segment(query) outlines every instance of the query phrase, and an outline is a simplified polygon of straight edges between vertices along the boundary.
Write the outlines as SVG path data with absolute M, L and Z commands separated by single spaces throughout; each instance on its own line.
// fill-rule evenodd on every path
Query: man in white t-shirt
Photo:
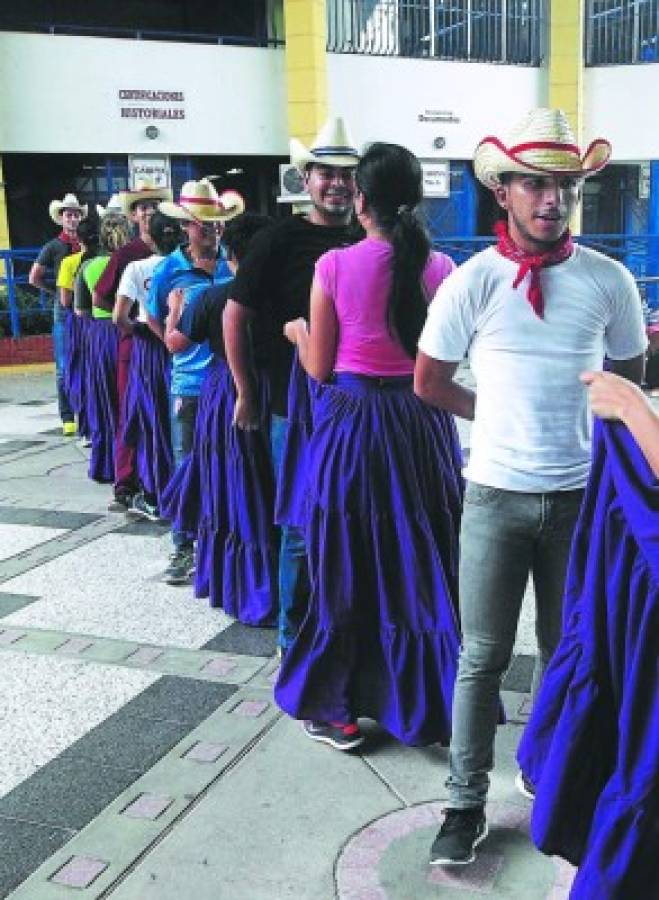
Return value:
M 467 864 L 475 859 L 474 849 L 487 835 L 485 811 L 497 721 L 500 682 L 511 658 L 522 600 L 529 575 L 534 578 L 538 648 L 533 693 L 560 636 L 563 588 L 571 540 L 589 470 L 591 421 L 581 371 L 601 369 L 606 354 L 613 370 L 636 382 L 641 381 L 646 343 L 640 299 L 632 276 L 622 265 L 590 249 L 573 244 L 567 226 L 578 202 L 583 179 L 604 167 L 612 150 L 605 140 L 596 140 L 582 157 L 565 116 L 560 110 L 533 109 L 505 142 L 491 136 L 479 143 L 474 160 L 475 174 L 492 192 L 507 218 L 496 225 L 498 244 L 476 255 L 445 280 L 432 303 L 420 341 L 414 388 L 424 401 L 474 421 L 461 534 L 460 605 L 463 640 L 454 698 L 446 817 L 431 850 L 432 865 Z M 466 353 L 478 386 L 475 393 L 457 384 L 452 378 Z

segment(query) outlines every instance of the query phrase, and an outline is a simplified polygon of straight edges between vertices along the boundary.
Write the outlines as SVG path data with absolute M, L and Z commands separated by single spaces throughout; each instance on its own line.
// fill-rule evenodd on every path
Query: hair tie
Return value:
M 403 215 L 411 213 L 411 207 L 407 204 L 402 204 L 397 207 L 396 213 L 398 217 L 402 217 Z

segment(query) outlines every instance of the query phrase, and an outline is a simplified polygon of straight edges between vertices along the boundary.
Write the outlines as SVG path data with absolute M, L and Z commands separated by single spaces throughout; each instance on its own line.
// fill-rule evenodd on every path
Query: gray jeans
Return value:
M 498 717 L 498 702 L 501 679 L 510 662 L 523 598 L 529 574 L 533 577 L 536 601 L 536 631 L 538 647 L 532 690 L 535 694 L 561 633 L 563 589 L 572 536 L 583 495 L 582 490 L 535 494 L 506 491 L 469 482 L 467 486 L 461 529 L 460 562 L 460 606 L 463 641 L 454 696 L 449 778 L 446 783 L 451 808 L 468 808 L 485 803 L 494 761 L 494 741 Z

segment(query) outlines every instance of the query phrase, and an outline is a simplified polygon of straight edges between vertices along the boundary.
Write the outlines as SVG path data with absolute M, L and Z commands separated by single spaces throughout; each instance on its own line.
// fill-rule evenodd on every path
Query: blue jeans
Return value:
M 66 362 L 67 346 L 65 324 L 64 319 L 54 319 L 52 334 L 58 404 L 59 414 L 62 422 L 74 422 L 74 414 L 64 387 L 64 373 Z M 55 302 L 60 302 L 56 297 Z
M 176 468 L 178 468 L 182 460 L 192 449 L 199 397 L 195 396 L 186 396 L 170 395 L 170 423 L 173 455 Z M 176 550 L 188 549 L 192 547 L 194 542 L 191 536 L 187 532 L 179 531 L 172 528 L 172 540 Z
M 279 600 L 280 604 L 278 634 L 278 644 L 283 650 L 287 650 L 296 636 L 308 607 L 310 585 L 304 533 L 303 528 L 284 524 L 281 528 L 281 536 L 279 562 Z M 281 466 L 287 427 L 287 419 L 273 414 L 271 418 L 271 451 L 274 470 L 277 477 Z
M 559 640 L 561 632 L 564 584 L 573 533 L 583 496 L 582 490 L 534 494 L 508 491 L 469 482 L 466 489 L 461 529 L 459 585 L 461 622 L 463 638 L 453 702 L 450 772 L 447 783 L 450 808 L 471 808 L 485 803 L 489 786 L 489 775 L 494 763 L 494 742 L 499 710 L 499 690 L 502 677 L 510 662 L 523 598 L 529 574 L 533 577 L 536 605 L 536 631 L 538 646 L 532 691 L 534 697 L 548 662 Z

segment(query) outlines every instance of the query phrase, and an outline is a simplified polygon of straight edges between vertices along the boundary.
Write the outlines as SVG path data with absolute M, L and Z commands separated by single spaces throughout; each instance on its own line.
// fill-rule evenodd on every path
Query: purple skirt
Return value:
M 655 900 L 659 882 L 659 669 L 657 662 L 657 635 L 659 631 L 659 485 L 627 429 L 618 423 L 595 423 L 593 466 L 576 531 L 567 575 L 563 635 L 546 674 L 517 754 L 521 768 L 537 787 L 532 820 L 532 839 L 543 852 L 562 856 L 579 867 L 570 896 L 575 900 L 625 899 Z
M 300 364 L 296 350 L 290 376 L 287 407 L 288 413 L 280 470 L 278 474 L 275 507 L 275 522 L 279 525 L 285 525 L 303 528 L 305 523 L 305 511 L 307 460 L 308 449 L 313 428 L 313 405 L 322 388 L 315 380 L 308 376 Z
M 295 718 L 346 723 L 361 715 L 373 718 L 404 744 L 419 745 L 448 741 L 460 639 L 457 618 L 458 539 L 462 502 L 461 453 L 453 417 L 423 404 L 412 392 L 411 378 L 382 380 L 341 373 L 319 394 L 314 407 L 314 431 L 309 448 L 306 539 L 312 587 L 308 613 L 281 666 L 274 696 L 282 709 Z
M 79 435 L 86 438 L 90 436 L 87 410 L 85 369 L 87 350 L 87 320 L 67 310 L 65 314 L 66 344 L 67 350 L 64 377 L 64 385 L 71 407 L 76 414 L 78 421 L 78 431 Z
M 163 511 L 178 530 L 195 533 L 196 539 L 195 596 L 209 598 L 211 607 L 219 607 L 244 624 L 258 626 L 274 624 L 278 608 L 278 534 L 273 522 L 274 500 L 274 479 L 270 454 L 269 431 L 269 382 L 263 375 L 258 378 L 259 407 L 263 412 L 263 427 L 257 431 L 249 432 L 235 428 L 232 423 L 236 389 L 229 369 L 224 361 L 218 360 L 213 365 L 202 387 L 192 450 L 175 473 L 163 497 Z
M 125 398 L 124 441 L 126 445 L 135 449 L 135 465 L 140 484 L 146 492 L 157 497 L 159 504 L 163 493 L 172 476 L 174 465 L 171 441 L 169 408 L 171 357 L 164 344 L 148 331 L 136 329 L 133 336 L 133 343 L 128 382 Z
M 114 442 L 117 418 L 116 366 L 119 334 L 116 327 L 111 320 L 99 319 L 90 319 L 87 328 L 87 342 L 88 354 L 86 360 L 87 407 L 89 422 L 89 436 L 92 443 L 88 477 L 100 483 L 114 483 Z

